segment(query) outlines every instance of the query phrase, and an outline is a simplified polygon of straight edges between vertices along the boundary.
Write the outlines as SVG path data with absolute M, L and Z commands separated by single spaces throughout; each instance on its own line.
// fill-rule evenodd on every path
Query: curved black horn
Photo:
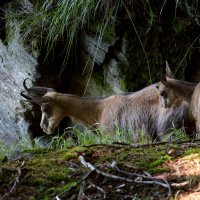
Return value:
M 29 78 L 26 78 L 23 82 L 23 86 L 26 92 L 30 94 L 42 94 L 43 95 L 47 93 L 48 92 L 53 92 L 56 91 L 52 88 L 38 87 L 34 87 L 28 88 L 26 85 L 26 80 Z
M 24 81 L 23 81 L 23 86 L 24 88 L 27 93 L 31 93 L 31 90 L 29 88 L 27 88 L 27 86 L 26 86 L 26 81 L 28 78 L 24 79 Z M 24 96 L 22 95 L 22 96 Z M 21 93 L 22 94 L 22 93 Z
M 19 94 L 22 96 L 26 99 L 29 100 L 31 100 L 31 97 L 29 97 L 23 93 L 26 91 L 23 91 Z
M 54 100 L 50 97 L 48 96 L 44 96 L 42 97 L 34 98 L 30 100 L 28 100 L 32 103 L 40 104 L 45 103 L 49 103 L 53 101 Z
M 20 93 L 21 95 L 22 96 L 30 102 L 33 103 L 40 104 L 44 103 L 48 103 L 52 102 L 53 99 L 50 97 L 46 96 L 34 98 L 29 97 L 23 93 L 25 92 L 23 91 Z

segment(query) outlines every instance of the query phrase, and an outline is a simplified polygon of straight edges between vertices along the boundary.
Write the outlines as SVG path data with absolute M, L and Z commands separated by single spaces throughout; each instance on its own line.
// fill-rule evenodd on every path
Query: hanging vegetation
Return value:
M 52 50 L 57 41 L 61 40 L 65 43 L 66 59 L 67 59 L 74 37 L 74 36 L 79 29 L 83 28 L 87 25 L 97 20 L 103 32 L 109 22 L 111 16 L 116 17 L 118 10 L 125 6 L 129 9 L 134 10 L 140 15 L 142 14 L 146 17 L 150 19 L 150 25 L 152 25 L 154 20 L 154 15 L 157 16 L 158 14 L 161 16 L 165 8 L 170 1 L 168 0 L 160 1 L 156 1 L 145 0 L 141 1 L 133 0 L 116 0 L 118 1 L 110 0 L 66 0 L 55 1 L 51 0 L 44 1 L 38 1 L 35 5 L 33 12 L 29 13 L 23 13 L 22 18 L 22 22 L 21 27 L 23 32 L 23 36 L 26 37 L 34 32 L 37 40 L 39 40 L 41 45 L 46 45 L 48 50 L 47 56 L 50 50 Z M 192 17 L 197 21 L 198 19 L 197 9 L 198 7 L 198 1 L 193 2 L 191 5 L 185 1 L 185 8 L 188 15 Z M 176 11 L 178 7 L 183 8 L 184 4 L 180 1 L 176 0 L 175 4 L 174 13 L 174 21 L 177 17 L 177 13 Z
M 128 63 L 123 61 L 118 65 L 123 67 L 121 71 L 125 71 L 129 74 L 136 73 L 138 67 L 141 68 L 145 65 L 149 67 L 142 73 L 145 79 L 150 79 L 149 83 L 154 82 L 156 78 L 152 78 L 158 71 L 152 72 L 157 65 L 165 61 L 166 58 L 172 57 L 172 63 L 176 63 L 180 61 L 180 57 L 184 59 L 189 46 L 181 44 L 183 52 L 179 52 L 180 47 L 176 49 L 175 54 L 173 50 L 177 43 L 177 38 L 179 37 L 183 38 L 183 36 L 189 45 L 197 38 L 197 34 L 190 28 L 188 28 L 190 24 L 195 24 L 195 26 L 199 26 L 199 1 L 197 0 L 190 2 L 188 0 L 184 1 L 176 0 L 161 0 L 157 1 L 151 0 L 115 0 L 61 0 L 59 1 L 48 0 L 44 1 L 38 1 L 35 5 L 33 12 L 27 13 L 19 16 L 22 18 L 21 25 L 23 35 L 26 39 L 30 35 L 34 36 L 34 42 L 41 47 L 46 47 L 46 58 L 50 52 L 54 52 L 54 48 L 59 41 L 63 44 L 63 50 L 64 58 L 61 72 L 62 72 L 67 63 L 73 42 L 79 30 L 84 30 L 93 24 L 97 25 L 99 42 L 103 36 L 105 31 L 109 28 L 111 23 L 117 23 L 120 12 L 126 12 L 129 18 L 130 23 L 128 25 L 124 24 L 125 38 L 128 40 L 132 40 L 133 34 L 136 34 L 133 42 L 128 44 L 129 48 L 127 49 Z M 133 90 L 137 89 L 129 83 L 134 77 L 130 76 L 124 78 L 128 85 L 124 86 L 129 90 Z M 166 37 L 162 41 L 159 39 L 164 31 L 166 31 Z M 140 51 L 136 50 L 135 45 L 140 48 L 145 59 L 141 59 L 141 55 Z M 171 35 L 175 33 L 177 37 L 172 42 Z M 139 59 L 135 58 L 131 60 L 133 54 L 139 56 Z M 189 36 L 185 33 L 191 30 L 191 35 Z M 147 59 L 147 58 L 153 56 L 156 60 Z M 134 66 L 134 69 L 130 69 L 126 66 Z M 138 85 L 144 86 L 138 79 Z M 153 64 L 154 65 L 151 71 L 149 66 Z M 155 30 L 159 32 L 158 34 L 154 34 Z M 177 54 L 176 59 L 172 56 Z M 155 39 L 151 38 L 153 33 Z M 189 55 L 189 60 L 191 61 L 191 55 Z M 168 43 L 168 48 L 164 46 Z M 171 23 L 171 27 L 167 26 Z M 153 47 L 155 51 L 151 51 Z M 144 51 L 148 51 L 148 54 Z M 137 81 L 135 83 L 137 86 Z

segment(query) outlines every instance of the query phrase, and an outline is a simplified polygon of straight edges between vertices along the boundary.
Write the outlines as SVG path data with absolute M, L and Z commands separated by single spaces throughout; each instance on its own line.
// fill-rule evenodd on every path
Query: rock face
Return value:
M 17 31 L 17 24 L 15 24 L 15 28 L 11 30 L 13 34 L 6 44 L 2 38 L 0 41 L 0 140 L 4 145 L 8 145 L 10 148 L 16 144 L 20 144 L 20 142 L 25 140 L 27 141 L 27 145 L 31 145 L 31 140 L 29 128 L 30 123 L 25 120 L 25 114 L 27 109 L 29 110 L 31 109 L 31 105 L 23 101 L 20 93 L 22 90 L 22 83 L 24 79 L 28 77 L 34 81 L 39 74 L 36 71 L 37 59 L 28 53 L 26 47 L 22 46 L 20 42 L 20 38 L 19 31 Z M 12 25 L 7 23 L 7 27 Z M 11 22 L 13 27 L 13 21 L 9 21 Z M 9 32 L 5 34 L 10 34 Z
M 115 46 L 118 42 L 118 38 L 114 37 L 108 41 L 106 38 L 102 38 L 97 34 L 95 35 L 91 32 L 87 31 L 86 33 L 82 34 L 81 39 L 79 42 L 80 48 L 79 57 L 81 61 L 79 64 L 79 70 L 82 77 L 84 85 L 84 90 L 83 94 L 86 96 L 94 96 L 98 97 L 111 95 L 124 92 L 121 83 L 120 74 L 120 70 L 117 66 L 119 61 L 126 60 L 122 45 L 119 52 L 115 51 L 114 55 Z
M 25 108 L 22 106 L 20 92 L 22 89 L 22 82 L 25 77 L 29 77 L 34 78 L 35 71 L 33 66 L 37 64 L 36 60 L 26 53 L 24 50 L 16 40 L 14 40 L 6 46 L 0 40 L 0 103 L 1 107 L 0 112 L 0 139 L 4 141 L 7 144 L 11 144 L 14 142 L 18 142 L 23 137 L 29 137 L 28 130 L 28 123 L 24 119 Z

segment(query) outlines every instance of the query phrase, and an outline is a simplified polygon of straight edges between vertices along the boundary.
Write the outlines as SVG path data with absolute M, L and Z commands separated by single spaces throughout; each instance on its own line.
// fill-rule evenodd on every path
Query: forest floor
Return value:
M 134 146 L 118 144 L 108 145 L 100 145 L 100 144 L 82 147 L 73 147 L 60 150 L 38 149 L 21 152 L 17 159 L 8 161 L 6 158 L 0 162 L 0 200 L 6 199 L 13 200 L 45 200 L 54 199 L 58 200 L 75 199 L 111 199 L 116 200 L 131 199 L 153 199 L 157 200 L 161 199 L 192 200 L 200 199 L 200 143 L 193 143 L 175 144 L 167 143 L 165 144 L 154 144 Z

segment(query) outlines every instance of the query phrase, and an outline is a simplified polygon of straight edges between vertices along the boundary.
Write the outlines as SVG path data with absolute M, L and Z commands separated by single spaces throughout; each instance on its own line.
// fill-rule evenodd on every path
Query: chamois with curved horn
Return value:
M 120 131 L 129 130 L 127 131 L 132 131 L 133 136 L 132 141 L 137 143 L 143 134 L 148 140 L 149 138 L 161 140 L 167 132 L 171 131 L 172 127 L 181 128 L 183 125 L 183 121 L 186 122 L 188 118 L 188 109 L 187 104 L 179 100 L 175 102 L 171 108 L 167 109 L 163 108 L 159 93 L 155 86 L 158 84 L 153 84 L 137 92 L 113 95 L 105 98 L 100 98 L 92 99 L 68 94 L 56 93 L 53 89 L 40 87 L 36 87 L 26 88 L 26 78 L 23 83 L 25 89 L 31 97 L 23 94 L 21 95 L 29 101 L 41 105 L 42 117 L 40 125 L 44 132 L 48 134 L 52 134 L 63 118 L 67 116 L 71 118 L 82 122 L 89 125 L 93 125 L 98 128 L 99 127 L 107 129 L 110 134 L 115 134 L 117 125 Z M 44 94 L 43 96 L 35 97 L 39 94 Z
M 188 111 L 188 120 L 192 122 L 195 121 L 194 114 L 193 116 L 191 106 L 192 98 L 193 94 L 197 85 L 197 83 L 192 83 L 175 79 L 172 78 L 172 74 L 168 63 L 166 60 L 166 71 L 168 72 L 165 77 L 165 75 L 159 74 L 158 77 L 160 80 L 160 81 L 156 87 L 158 90 L 161 97 L 162 102 L 162 106 L 165 108 L 171 108 L 176 101 L 179 100 L 183 101 L 186 105 L 187 103 Z

